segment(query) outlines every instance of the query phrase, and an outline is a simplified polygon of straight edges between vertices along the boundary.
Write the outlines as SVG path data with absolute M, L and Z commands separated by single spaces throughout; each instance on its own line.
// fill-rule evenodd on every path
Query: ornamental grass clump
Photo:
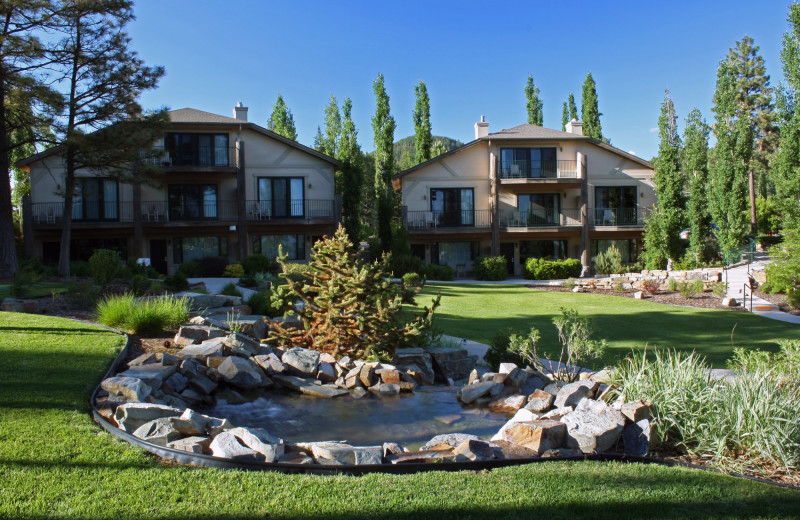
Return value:
M 137 299 L 131 292 L 120 295 L 114 295 L 103 299 L 97 306 L 97 311 L 98 320 L 101 324 L 121 329 L 127 332 L 135 334 L 144 334 L 176 329 L 187 320 L 189 311 L 189 302 L 186 297 L 178 298 L 171 296 L 157 298 Z

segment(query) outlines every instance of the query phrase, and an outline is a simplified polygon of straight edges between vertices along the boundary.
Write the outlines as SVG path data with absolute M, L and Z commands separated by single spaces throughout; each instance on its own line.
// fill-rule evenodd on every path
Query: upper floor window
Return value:
M 190 185 L 170 184 L 168 188 L 169 214 L 171 220 L 192 220 L 215 219 L 218 217 L 217 197 L 217 185 Z
M 595 225 L 633 225 L 637 223 L 637 186 L 597 186 L 595 189 Z
M 559 222 L 559 217 L 560 195 L 557 193 L 534 193 L 530 194 L 518 194 L 518 208 L 522 220 L 530 226 L 553 224 Z
M 550 148 L 502 148 L 500 169 L 502 178 L 553 178 L 557 176 L 557 162 L 556 147 Z
M 169 159 L 172 166 L 229 166 L 228 134 L 180 133 L 168 133 L 165 137 L 165 148 L 169 155 Z
M 76 183 L 76 188 L 73 200 L 73 206 L 72 219 L 77 220 L 117 220 L 119 216 L 118 191 L 118 184 L 116 180 L 99 178 L 77 178 Z
M 430 205 L 433 217 L 437 221 L 437 225 L 444 226 L 475 226 L 474 199 L 474 192 L 473 188 L 435 188 L 430 190 Z
M 304 178 L 278 177 L 258 177 L 258 200 L 263 209 L 271 218 L 292 217 L 304 217 Z

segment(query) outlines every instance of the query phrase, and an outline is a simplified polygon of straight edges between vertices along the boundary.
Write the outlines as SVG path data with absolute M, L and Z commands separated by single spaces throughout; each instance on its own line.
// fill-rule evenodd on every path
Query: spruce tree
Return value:
M 267 128 L 272 131 L 282 136 L 295 141 L 297 140 L 297 134 L 292 113 L 288 108 L 280 93 L 275 104 L 268 120 Z
M 778 202 L 785 219 L 784 227 L 790 226 L 800 229 L 800 209 L 797 204 L 800 199 L 800 105 L 798 101 L 800 97 L 800 4 L 794 4 L 789 7 L 788 20 L 790 28 L 783 36 L 781 59 L 786 82 L 778 97 L 778 108 L 780 116 L 780 138 L 778 151 L 773 160 L 772 171 Z
M 361 230 L 362 224 L 361 220 L 360 203 L 363 182 L 362 159 L 362 153 L 357 140 L 358 133 L 352 118 L 352 104 L 350 99 L 345 97 L 342 107 L 342 126 L 337 148 L 338 152 L 337 157 L 342 164 L 336 175 L 336 189 L 342 196 L 342 210 L 344 227 L 351 242 L 358 243 L 361 237 Z
M 741 246 L 749 229 L 749 220 L 747 216 L 747 174 L 752 153 L 752 127 L 747 118 L 737 117 L 737 97 L 736 72 L 728 61 L 723 61 L 719 64 L 714 102 L 715 124 L 714 130 L 717 142 L 712 158 L 709 175 L 708 191 L 709 211 L 713 221 L 719 228 L 717 235 L 720 248 L 726 254 Z
M 334 158 L 338 155 L 338 145 L 342 130 L 342 124 L 340 111 L 335 96 L 331 94 L 328 106 L 325 109 L 325 130 L 322 139 L 322 152 Z
M 694 108 L 688 115 L 684 132 L 684 168 L 688 181 L 688 195 L 686 216 L 690 230 L 690 240 L 689 251 L 694 256 L 696 263 L 700 263 L 703 259 L 706 238 L 710 232 L 710 218 L 707 205 L 708 159 L 708 139 L 710 130 L 698 108 Z
M 427 161 L 431 158 L 431 149 L 433 140 L 430 119 L 430 102 L 425 82 L 421 81 L 415 88 L 415 108 L 413 114 L 413 119 L 415 131 L 414 141 L 415 149 L 415 160 L 414 165 Z
M 313 148 L 318 151 L 324 153 L 324 146 L 323 142 L 324 138 L 320 126 L 318 126 L 317 131 L 315 135 L 313 144 Z
M 389 95 L 385 92 L 384 75 L 380 74 L 373 84 L 374 93 L 376 98 L 376 109 L 372 121 L 375 149 L 374 153 L 375 175 L 374 187 L 377 204 L 377 231 L 382 251 L 388 251 L 391 246 L 391 220 L 395 212 L 394 195 L 391 178 L 394 171 L 394 152 L 393 147 L 394 141 L 395 121 L 390 112 Z
M 562 121 L 561 130 L 564 131 L 566 130 L 566 125 L 569 121 L 568 113 L 568 109 L 567 102 L 563 102 L 562 113 Z
M 570 122 L 573 119 L 578 119 L 578 112 L 573 93 L 570 93 L 568 98 L 569 118 Z
M 525 90 L 527 114 L 528 117 L 527 122 L 530 124 L 541 126 L 543 125 L 543 103 L 539 96 L 540 92 L 539 88 L 534 84 L 532 76 L 529 73 Z
M 599 112 L 597 95 L 595 82 L 590 72 L 586 76 L 582 89 L 582 103 L 581 114 L 583 122 L 583 134 L 598 140 L 603 140 L 600 117 L 603 114 Z

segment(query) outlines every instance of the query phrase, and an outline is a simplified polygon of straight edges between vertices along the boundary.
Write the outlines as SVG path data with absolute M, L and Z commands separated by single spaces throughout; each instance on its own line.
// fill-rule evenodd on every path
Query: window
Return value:
M 181 237 L 173 239 L 173 257 L 174 263 L 178 264 L 189 261 L 210 256 L 227 258 L 228 254 L 228 248 L 227 237 L 221 237 L 213 236 L 211 237 Z
M 530 240 L 520 242 L 520 255 L 523 266 L 528 258 L 543 258 L 549 260 L 558 260 L 567 258 L 567 240 Z
M 435 188 L 430 190 L 430 207 L 438 226 L 452 227 L 459 226 L 474 226 L 475 222 L 473 188 Z
M 454 268 L 458 265 L 469 265 L 479 254 L 479 242 L 439 242 L 431 245 L 431 261 L 439 265 L 449 265 Z
M 633 225 L 637 223 L 637 211 L 636 204 L 637 190 L 636 186 L 625 186 L 603 187 L 599 186 L 595 188 L 595 225 Z
M 501 164 L 500 169 L 502 178 L 553 178 L 557 176 L 557 162 L 556 148 L 501 148 Z
M 168 190 L 169 212 L 170 220 L 195 220 L 216 219 L 218 216 L 217 199 L 217 185 L 169 185 Z
M 591 240 L 591 251 L 592 261 L 600 253 L 605 251 L 614 244 L 621 253 L 623 263 L 628 264 L 634 263 L 638 261 L 641 244 L 639 240 L 633 239 L 620 239 L 616 240 Z
M 559 224 L 559 210 L 560 194 L 540 194 L 518 194 L 518 209 L 520 213 L 520 219 L 529 226 L 537 226 Z
M 273 260 L 278 256 L 279 249 L 279 245 L 282 245 L 284 253 L 288 255 L 288 260 L 305 260 L 305 236 L 301 234 L 289 234 L 285 235 L 257 235 L 253 237 L 253 253 L 260 253 Z
M 73 200 L 73 208 L 72 219 L 77 220 L 118 220 L 119 216 L 118 193 L 118 185 L 117 180 L 97 178 L 78 178 L 76 182 L 76 188 Z
M 165 148 L 169 154 L 171 166 L 228 166 L 232 164 L 229 160 L 228 134 L 177 133 L 168 133 L 165 137 Z
M 304 217 L 304 178 L 278 177 L 258 177 L 258 199 L 264 213 L 268 214 L 272 218 Z

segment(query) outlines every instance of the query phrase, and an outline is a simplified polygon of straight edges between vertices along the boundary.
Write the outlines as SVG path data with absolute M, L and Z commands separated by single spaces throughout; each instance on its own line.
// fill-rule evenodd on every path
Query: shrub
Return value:
M 787 293 L 796 287 L 800 282 L 800 230 L 796 230 L 792 229 L 787 231 L 784 237 L 784 242 L 769 249 L 770 256 L 774 257 L 774 261 L 766 267 L 766 282 L 772 292 L 778 292 Z
M 577 286 L 577 280 L 575 277 L 571 277 L 569 278 L 563 282 L 562 286 L 565 288 L 571 289 Z
M 161 282 L 157 281 L 151 281 L 151 282 L 149 286 L 149 292 L 152 294 L 159 294 L 162 290 L 162 286 Z
M 504 280 L 508 277 L 507 264 L 505 257 L 501 256 L 486 256 L 476 258 L 473 264 L 473 274 L 477 280 L 484 280 L 497 281 Z
M 95 284 L 99 286 L 104 289 L 115 277 L 120 269 L 120 257 L 118 252 L 114 250 L 104 249 L 96 249 L 89 260 L 89 266 L 90 274 Z
M 656 294 L 659 289 L 661 284 L 660 280 L 656 279 L 644 279 L 641 283 L 643 290 L 647 292 L 651 296 Z
M 254 274 L 260 272 L 269 272 L 272 266 L 272 261 L 262 254 L 253 254 L 246 257 L 241 263 L 243 269 L 245 274 Z
M 415 273 L 424 272 L 425 268 L 424 262 L 418 257 L 411 254 L 403 254 L 397 255 L 393 254 L 391 258 L 391 270 L 394 276 L 399 277 L 409 273 Z
M 689 299 L 694 297 L 703 292 L 704 288 L 703 280 L 696 279 L 689 281 L 685 281 L 678 284 L 678 290 L 682 297 Z
M 280 306 L 273 305 L 272 296 L 272 289 L 267 288 L 252 294 L 247 301 L 248 306 L 250 307 L 253 314 L 260 315 L 264 315 L 272 317 L 280 314 Z
M 77 277 L 90 277 L 90 272 L 89 263 L 85 261 L 72 261 L 69 263 L 70 267 L 70 275 Z
M 726 296 L 728 288 L 728 284 L 724 282 L 719 281 L 717 282 L 713 282 L 710 286 L 711 291 L 713 295 L 719 298 L 722 298 Z
M 12 298 L 26 298 L 31 294 L 32 284 L 36 282 L 37 277 L 32 271 L 20 269 L 15 274 L 12 280 L 10 290 Z
M 496 330 L 489 343 L 489 347 L 483 358 L 492 370 L 498 370 L 500 363 L 507 362 L 511 362 L 520 366 L 524 366 L 524 360 L 517 354 L 509 350 L 510 341 L 510 337 L 518 332 L 513 329 L 508 328 Z
M 73 279 L 67 283 L 65 294 L 68 302 L 75 307 L 83 309 L 87 309 L 94 305 L 97 300 L 100 296 L 100 290 L 94 284 L 87 280 Z
M 299 283 L 304 283 L 311 280 L 311 271 L 308 264 L 292 263 L 287 263 L 282 265 L 283 270 L 281 276 L 287 279 L 291 278 L 292 281 Z
M 787 302 L 791 307 L 796 308 L 800 308 L 800 289 L 796 288 L 792 288 L 787 291 Z
M 135 274 L 131 279 L 130 284 L 131 292 L 135 295 L 140 296 L 146 293 L 149 288 L 150 284 L 150 280 L 146 275 L 142 274 Z
M 130 280 L 137 275 L 143 275 L 148 278 L 156 278 L 160 275 L 152 266 L 141 264 L 134 259 L 129 259 L 122 268 L 119 274 L 120 277 Z
M 523 271 L 525 278 L 529 279 L 546 280 L 555 279 L 574 278 L 580 276 L 582 268 L 580 261 L 572 258 L 561 260 L 551 261 L 541 258 L 529 258 L 526 262 Z
M 602 252 L 597 255 L 594 260 L 594 268 L 596 273 L 601 274 L 619 274 L 625 272 L 625 267 L 622 262 L 622 257 L 618 248 L 613 244 L 604 252 Z
M 453 268 L 448 265 L 444 265 L 428 264 L 424 269 L 426 278 L 430 280 L 451 281 L 454 279 L 455 272 Z
M 175 292 L 185 291 L 189 286 L 187 278 L 185 274 L 179 270 L 173 276 L 169 276 L 165 278 L 164 283 L 164 287 L 169 290 Z
M 36 277 L 42 278 L 40 277 L 57 276 L 57 269 L 53 266 L 44 264 L 36 257 L 29 257 L 31 258 L 26 258 L 20 261 L 18 271 L 26 271 L 32 274 Z
M 238 289 L 234 283 L 228 283 L 221 290 L 220 294 L 230 296 L 243 297 L 242 292 Z
M 130 333 L 137 334 L 155 333 L 164 330 L 175 330 L 186 321 L 189 311 L 189 303 L 187 297 L 177 298 L 171 296 L 160 298 L 152 298 L 137 300 L 131 292 L 126 294 L 110 296 L 102 300 L 97 307 L 98 321 L 105 325 L 122 329 Z
M 241 278 L 245 273 L 243 266 L 239 263 L 233 263 L 226 266 L 223 272 L 223 277 L 236 278 Z
M 200 259 L 191 259 L 193 260 L 186 261 L 180 264 L 177 269 L 176 274 L 181 274 L 184 278 L 188 278 L 192 277 L 194 278 L 203 276 L 200 263 Z
M 420 275 L 414 272 L 410 272 L 403 275 L 402 280 L 403 285 L 410 287 L 418 287 L 422 285 L 422 281 Z
M 250 274 L 246 274 L 239 278 L 238 285 L 242 287 L 252 288 L 257 286 L 258 284 L 254 275 Z
M 669 277 L 667 281 L 668 290 L 672 292 L 674 292 L 678 290 L 678 283 L 676 279 L 672 277 Z

